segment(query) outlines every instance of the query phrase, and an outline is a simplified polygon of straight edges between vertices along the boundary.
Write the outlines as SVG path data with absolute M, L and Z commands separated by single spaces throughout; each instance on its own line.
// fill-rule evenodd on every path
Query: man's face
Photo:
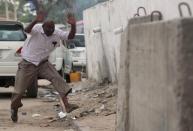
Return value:
M 47 21 L 49 22 L 45 22 L 43 25 L 43 27 L 44 33 L 48 36 L 50 36 L 54 33 L 55 27 L 54 23 L 51 21 Z

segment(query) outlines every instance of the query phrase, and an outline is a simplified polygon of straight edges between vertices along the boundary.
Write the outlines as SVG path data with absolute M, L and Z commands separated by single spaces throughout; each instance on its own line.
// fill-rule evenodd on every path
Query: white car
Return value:
M 70 55 L 68 55 L 72 58 L 70 58 L 72 67 L 71 66 L 72 70 L 85 70 L 86 66 L 86 52 L 85 43 L 84 34 L 76 34 L 74 39 L 70 40 L 67 41 L 67 46 L 68 50 L 70 53 Z
M 26 41 L 27 36 L 24 32 L 24 30 L 23 26 L 20 22 L 12 21 L 0 21 L 0 86 L 3 87 L 8 87 L 14 84 L 16 73 L 18 67 L 18 63 L 21 59 L 20 55 L 18 55 L 18 52 L 20 52 L 22 46 L 23 46 L 25 39 Z M 51 54 L 49 57 L 49 61 L 54 65 L 55 65 L 56 70 L 63 76 L 64 74 L 64 59 L 63 61 L 64 55 L 64 47 L 62 43 L 61 46 L 56 48 Z M 36 97 L 37 95 L 38 88 L 37 87 L 37 81 L 34 81 L 32 86 L 36 87 L 34 88 L 29 88 L 26 93 L 28 97 Z

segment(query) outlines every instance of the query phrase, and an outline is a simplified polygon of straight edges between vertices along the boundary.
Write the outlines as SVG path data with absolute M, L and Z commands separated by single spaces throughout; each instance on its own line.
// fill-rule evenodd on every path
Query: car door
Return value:
M 1 24 L 0 22 L 0 76 L 11 76 L 16 74 L 17 66 L 17 65 L 21 58 L 19 53 L 20 53 L 22 47 L 27 36 L 25 34 L 21 25 L 17 24 L 12 24 L 14 23 L 8 24 Z

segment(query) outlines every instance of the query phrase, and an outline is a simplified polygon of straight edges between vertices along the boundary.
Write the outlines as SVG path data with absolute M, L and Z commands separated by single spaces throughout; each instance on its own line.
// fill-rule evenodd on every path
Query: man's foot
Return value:
M 78 109 L 80 107 L 78 105 L 74 104 L 68 104 L 68 106 L 66 106 L 66 112 L 69 113 L 73 111 L 74 110 Z
M 12 121 L 16 123 L 18 120 L 18 109 L 11 109 L 11 117 Z

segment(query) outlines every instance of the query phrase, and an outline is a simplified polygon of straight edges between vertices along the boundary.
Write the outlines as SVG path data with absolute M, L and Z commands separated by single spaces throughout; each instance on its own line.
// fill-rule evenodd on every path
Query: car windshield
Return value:
M 23 31 L 21 26 L 17 25 L 0 25 L 0 41 L 23 41 L 27 38 L 26 37 Z
M 72 46 L 79 47 L 85 47 L 85 46 L 84 42 L 82 42 L 76 39 L 72 39 L 74 40 L 70 40 L 67 42 L 68 46 L 68 47 L 72 48 Z

